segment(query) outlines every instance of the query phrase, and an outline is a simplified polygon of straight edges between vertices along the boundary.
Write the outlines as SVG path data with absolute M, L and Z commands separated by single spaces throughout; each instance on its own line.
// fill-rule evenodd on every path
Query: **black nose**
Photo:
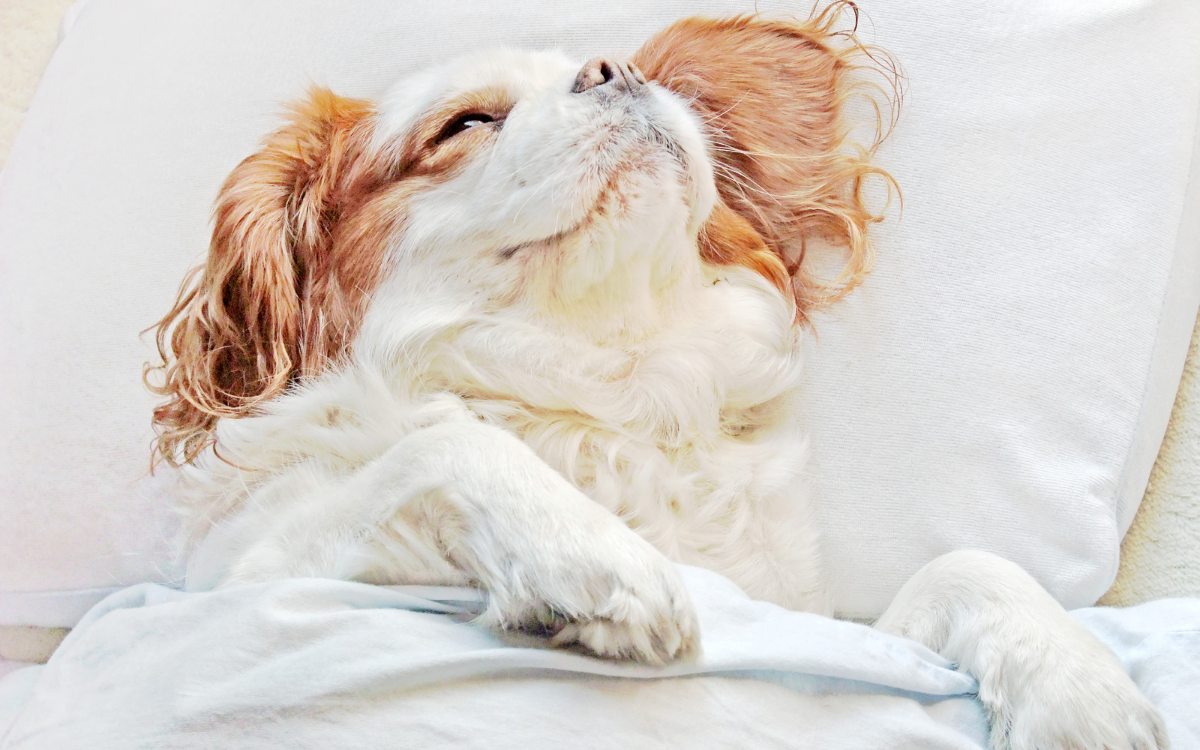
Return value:
M 621 91 L 635 91 L 646 85 L 646 79 L 640 70 L 631 63 L 623 63 L 604 57 L 597 57 L 588 61 L 580 70 L 571 89 L 571 93 L 581 93 L 596 88 L 608 86 Z

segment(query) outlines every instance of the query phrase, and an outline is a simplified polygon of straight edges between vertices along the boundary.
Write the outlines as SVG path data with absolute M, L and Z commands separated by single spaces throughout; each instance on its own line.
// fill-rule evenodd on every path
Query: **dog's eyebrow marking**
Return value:
M 446 139 L 439 143 L 439 136 L 454 119 L 469 113 L 486 114 L 498 124 L 502 123 L 517 101 L 512 93 L 502 87 L 488 87 L 454 95 L 429 107 L 398 136 L 391 151 L 395 154 L 395 173 L 409 176 L 423 174 L 443 174 L 460 164 L 483 142 L 477 138 Z
M 409 131 L 409 142 L 418 150 L 428 147 L 442 132 L 449 123 L 462 114 L 477 113 L 489 115 L 499 122 L 503 120 L 515 105 L 515 99 L 508 90 L 498 87 L 490 87 L 463 93 L 436 104 L 420 116 Z

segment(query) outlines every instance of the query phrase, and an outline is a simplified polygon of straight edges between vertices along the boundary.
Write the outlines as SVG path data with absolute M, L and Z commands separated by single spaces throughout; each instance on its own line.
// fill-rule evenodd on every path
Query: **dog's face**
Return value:
M 716 199 L 716 189 L 699 119 L 678 96 L 647 80 L 634 65 L 600 57 L 582 65 L 559 54 L 498 50 L 472 55 L 404 80 L 377 106 L 369 148 L 391 159 L 397 178 L 378 200 L 392 200 L 404 222 L 379 240 L 398 269 L 391 283 L 408 299 L 419 290 L 405 287 L 414 282 L 429 287 L 431 276 L 456 286 L 469 285 L 492 305 L 517 306 L 588 336 L 636 335 L 638 318 L 652 317 L 666 287 L 697 263 L 696 238 Z
M 422 168 L 436 163 L 447 179 L 427 188 L 413 207 L 414 223 L 427 235 L 419 240 L 453 252 L 481 244 L 504 261 L 546 245 L 560 247 L 575 237 L 597 239 L 606 231 L 624 233 L 623 228 L 662 221 L 663 212 L 694 236 L 716 200 L 712 172 L 697 118 L 675 94 L 647 81 L 637 68 L 614 60 L 596 59 L 583 66 L 558 54 L 500 50 L 465 58 L 402 83 L 381 103 L 375 140 L 384 149 L 395 143 L 417 152 Z
M 688 292 L 723 266 L 743 266 L 760 274 L 797 305 L 797 321 L 810 306 L 856 284 L 867 265 L 866 225 L 878 218 L 864 206 L 860 189 L 870 151 L 848 149 L 840 108 L 854 88 L 856 45 L 837 45 L 835 12 L 829 11 L 803 24 L 752 18 L 683 20 L 656 35 L 628 62 L 605 58 L 579 63 L 556 53 L 501 50 L 473 54 L 407 77 L 377 101 L 349 99 L 318 88 L 292 107 L 292 119 L 232 172 L 218 197 L 210 256 L 187 280 L 178 302 L 157 328 L 165 382 L 154 389 L 171 399 L 154 413 L 160 429 L 159 455 L 172 462 L 193 457 L 209 439 L 217 417 L 249 416 L 257 405 L 340 361 L 359 338 L 374 336 L 451 300 L 451 308 L 522 316 L 528 322 L 604 344 L 654 336 L 653 319 L 669 308 L 689 305 Z M 800 262 L 805 240 L 815 234 L 839 240 L 849 249 L 846 272 L 830 286 L 810 277 Z

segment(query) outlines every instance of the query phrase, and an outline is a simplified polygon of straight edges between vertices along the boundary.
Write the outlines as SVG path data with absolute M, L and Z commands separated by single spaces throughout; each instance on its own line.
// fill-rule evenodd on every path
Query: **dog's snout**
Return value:
M 634 92 L 646 84 L 646 79 L 640 70 L 631 63 L 625 63 L 601 56 L 592 59 L 585 63 L 577 75 L 571 90 L 572 93 L 581 93 L 603 86 L 611 86 L 616 90 Z

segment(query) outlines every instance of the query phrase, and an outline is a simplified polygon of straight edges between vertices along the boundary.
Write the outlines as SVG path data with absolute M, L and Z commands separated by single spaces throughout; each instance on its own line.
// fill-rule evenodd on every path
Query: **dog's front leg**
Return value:
M 916 640 L 956 663 L 979 681 L 979 696 L 991 721 L 991 746 L 996 750 L 1152 750 L 1168 746 L 1161 718 L 1129 678 L 1113 653 L 1074 619 L 1022 568 L 995 555 L 976 551 L 960 551 L 944 555 L 923 567 L 902 589 L 875 626 L 880 630 Z
M 474 581 L 489 590 L 489 604 L 482 621 L 500 629 L 521 628 L 552 634 L 554 643 L 579 643 L 598 654 L 658 663 L 696 653 L 699 636 L 694 611 L 677 570 L 670 561 L 608 511 L 589 499 L 512 434 L 469 418 L 419 429 L 350 477 L 329 479 L 272 510 L 271 530 L 239 554 L 226 582 L 297 576 L 325 576 L 391 583 Z M 290 493 L 288 486 L 277 486 L 271 492 Z

